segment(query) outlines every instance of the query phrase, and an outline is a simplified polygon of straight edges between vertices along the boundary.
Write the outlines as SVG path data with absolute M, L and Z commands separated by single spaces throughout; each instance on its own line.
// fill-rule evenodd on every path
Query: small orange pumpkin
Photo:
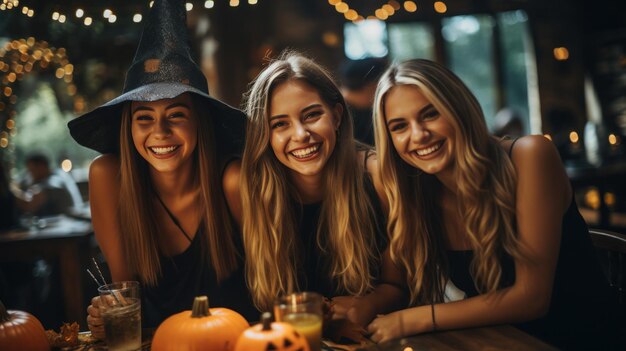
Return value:
M 192 309 L 171 316 L 161 323 L 157 329 L 153 338 L 151 350 L 156 351 L 199 350 L 232 351 L 237 340 L 241 333 L 249 327 L 248 323 L 241 315 L 234 311 L 226 308 L 209 308 L 208 296 L 195 297 Z
M 21 350 L 36 351 L 50 351 L 50 345 L 46 336 L 44 328 L 38 319 L 29 313 L 21 311 L 7 310 L 0 300 L 0 350 L 13 350 L 17 351 Z
M 289 324 L 277 322 L 272 322 L 272 315 L 268 312 L 264 312 L 261 318 L 261 323 L 247 329 L 239 338 L 236 344 L 235 351 L 264 351 L 268 350 L 283 351 L 311 351 L 306 339 L 300 334 Z

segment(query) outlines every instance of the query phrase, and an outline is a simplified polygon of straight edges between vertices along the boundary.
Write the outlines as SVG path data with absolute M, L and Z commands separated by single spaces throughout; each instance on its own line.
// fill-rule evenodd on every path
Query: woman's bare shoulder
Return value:
M 92 162 L 89 169 L 89 173 L 90 179 L 94 178 L 100 179 L 104 177 L 118 176 L 120 169 L 120 165 L 119 156 L 112 154 L 107 154 L 96 157 Z

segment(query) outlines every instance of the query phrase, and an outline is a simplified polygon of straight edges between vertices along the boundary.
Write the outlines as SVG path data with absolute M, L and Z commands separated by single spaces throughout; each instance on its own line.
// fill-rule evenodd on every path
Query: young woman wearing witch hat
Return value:
M 245 120 L 243 113 L 209 96 L 207 80 L 191 58 L 186 29 L 186 13 L 181 0 L 157 0 L 151 10 L 135 57 L 127 74 L 123 95 L 68 123 L 71 135 L 80 144 L 105 154 L 92 162 L 89 176 L 92 219 L 96 237 L 110 268 L 113 281 L 138 279 L 142 285 L 143 327 L 154 327 L 171 314 L 190 308 L 195 295 L 208 295 L 212 305 L 232 308 L 248 318 L 255 318 L 258 314 L 251 305 L 243 277 L 240 244 L 223 192 L 223 172 L 230 159 L 240 151 Z M 102 322 L 97 309 L 99 299 L 95 297 L 88 309 L 88 324 L 94 335 L 102 335 Z

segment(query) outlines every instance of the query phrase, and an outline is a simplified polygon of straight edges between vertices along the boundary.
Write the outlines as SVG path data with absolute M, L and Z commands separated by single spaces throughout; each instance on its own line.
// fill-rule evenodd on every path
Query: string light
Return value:
M 73 19 L 79 19 L 85 26 L 89 26 L 98 21 L 98 17 L 90 16 L 90 20 L 84 21 L 89 10 L 79 7 L 72 9 L 68 9 L 68 13 L 73 14 L 68 16 L 58 11 L 48 12 L 45 16 L 51 16 L 52 20 L 64 23 Z M 140 23 L 142 20 L 141 14 L 136 12 L 132 13 L 122 13 L 123 17 L 118 17 L 115 10 L 110 8 L 104 8 L 101 16 L 106 20 L 103 22 L 112 24 L 117 22 L 118 19 L 124 19 L 127 15 L 135 23 Z M 27 6 L 19 7 L 19 0 L 0 0 L 0 10 L 7 10 L 18 9 L 19 12 L 29 17 L 34 17 L 36 14 L 36 10 Z M 215 0 L 204 0 L 204 8 L 212 10 L 215 6 Z M 192 11 L 195 1 L 189 0 L 185 2 L 185 7 L 187 11 Z M 238 7 L 242 2 L 239 0 L 229 0 L 230 7 Z M 261 0 L 246 0 L 247 4 L 251 6 L 257 5 Z M 388 5 L 398 4 L 397 0 L 391 0 Z M 151 9 L 154 5 L 154 1 L 149 1 L 148 4 Z M 340 0 L 327 0 L 330 2 L 340 2 Z M 347 7 L 345 13 L 350 9 Z M 355 16 L 351 15 L 348 17 L 352 18 Z M 357 12 L 357 17 L 361 16 Z M 110 16 L 115 16 L 112 20 Z M 59 9 L 60 5 L 55 7 Z
M 17 133 L 15 122 L 16 113 L 15 108 L 18 98 L 14 84 L 22 79 L 25 75 L 32 71 L 43 71 L 53 67 L 52 74 L 68 83 L 68 94 L 72 86 L 75 94 L 76 86 L 72 83 L 74 67 L 68 59 L 64 48 L 49 47 L 48 43 L 44 41 L 38 41 L 32 37 L 23 39 L 8 41 L 4 46 L 0 48 L 0 71 L 4 72 L 0 86 L 0 110 L 7 119 L 5 123 L 0 123 L 0 148 L 14 148 L 10 141 Z M 62 19 L 59 13 L 59 21 Z
M 333 6 L 338 13 L 343 14 L 346 20 L 356 22 L 364 20 L 365 18 L 370 19 L 386 20 L 395 14 L 403 8 L 407 12 L 411 13 L 417 11 L 417 4 L 413 1 L 404 1 L 402 6 L 397 0 L 389 0 L 374 11 L 374 13 L 365 17 L 359 13 L 356 9 L 350 7 L 347 0 L 327 0 L 329 5 Z

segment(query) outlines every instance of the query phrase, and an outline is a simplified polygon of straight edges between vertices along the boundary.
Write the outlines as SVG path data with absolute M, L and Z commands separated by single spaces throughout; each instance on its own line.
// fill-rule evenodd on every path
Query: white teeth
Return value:
M 307 148 L 295 150 L 290 153 L 297 158 L 305 158 L 319 150 L 320 144 L 318 144 Z
M 178 147 L 176 146 L 171 146 L 169 147 L 150 147 L 151 150 L 155 153 L 160 155 L 169 153 L 173 151 Z
M 425 156 L 432 153 L 436 151 L 440 148 L 443 143 L 439 143 L 429 148 L 428 148 L 417 150 L 416 149 L 416 153 L 420 156 Z

